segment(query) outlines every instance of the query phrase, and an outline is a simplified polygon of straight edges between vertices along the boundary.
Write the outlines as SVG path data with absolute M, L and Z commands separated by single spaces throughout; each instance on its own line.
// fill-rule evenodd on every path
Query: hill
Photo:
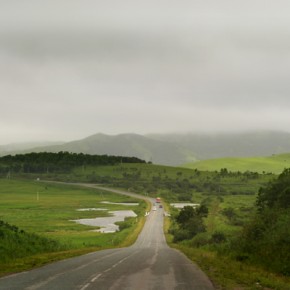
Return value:
M 223 168 L 227 168 L 228 171 L 241 171 L 239 172 L 251 171 L 261 173 L 265 172 L 270 173 L 278 174 L 282 172 L 286 168 L 290 168 L 290 153 L 288 154 L 273 155 L 269 157 L 250 157 L 246 158 L 238 157 L 234 158 L 228 157 L 230 158 L 220 158 L 200 161 L 193 163 L 184 164 L 183 167 L 188 168 L 201 170 L 212 171 L 219 171 Z
M 110 135 L 100 134 L 96 134 L 83 139 L 69 142 L 57 145 L 31 147 L 24 150 L 10 148 L 8 153 L 6 145 L 6 154 L 37 152 L 53 152 L 66 151 L 74 153 L 80 153 L 96 155 L 108 155 L 136 157 L 146 161 L 151 161 L 155 164 L 175 166 L 200 160 L 204 160 L 227 157 L 245 157 L 268 156 L 290 152 L 290 133 L 284 132 L 260 132 L 205 134 L 192 133 L 186 134 L 152 134 L 148 135 L 128 134 Z M 2 149 L 0 145 L 0 155 L 4 155 Z
M 41 147 L 46 146 L 51 146 L 63 144 L 65 142 L 28 142 L 26 143 L 13 143 L 4 145 L 0 145 L 0 156 L 8 155 L 9 154 L 26 150 L 31 150 L 31 148 Z
M 273 154 L 281 154 L 290 152 L 290 133 L 277 131 L 252 131 L 254 132 L 232 133 L 217 133 L 207 134 L 203 133 L 175 134 L 152 134 L 147 136 L 151 138 L 168 142 L 178 145 L 181 145 L 195 155 L 196 159 L 202 160 L 225 157 L 245 157 L 266 156 L 270 156 Z
M 151 139 L 151 138 L 136 134 L 123 134 L 112 136 L 99 133 L 80 140 L 70 142 L 59 145 L 39 147 L 24 151 L 21 153 L 36 152 L 53 152 L 66 151 L 74 153 L 80 153 L 96 155 L 105 155 L 126 156 L 139 158 L 148 162 L 150 161 L 157 164 L 170 165 L 177 165 L 188 162 L 194 161 L 196 160 L 193 154 L 179 145 L 160 140 Z

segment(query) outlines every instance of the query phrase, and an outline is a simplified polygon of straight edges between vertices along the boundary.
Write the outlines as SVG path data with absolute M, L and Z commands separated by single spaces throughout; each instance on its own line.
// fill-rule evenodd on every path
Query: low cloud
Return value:
M 21 2 L 12 0 L 2 3 L 0 14 L 0 93 L 3 99 L 0 111 L 0 123 L 6 125 L 0 128 L 1 143 L 20 140 L 28 136 L 33 139 L 73 139 L 97 132 L 111 133 L 134 132 L 139 133 L 179 131 L 216 131 L 262 129 L 286 130 L 290 120 L 289 78 L 290 58 L 290 21 L 288 14 L 290 4 L 286 1 L 249 0 L 236 4 L 229 0 L 213 1 L 208 0 L 184 1 L 94 1 L 88 0 L 84 2 L 63 0 L 46 2 L 32 1 Z

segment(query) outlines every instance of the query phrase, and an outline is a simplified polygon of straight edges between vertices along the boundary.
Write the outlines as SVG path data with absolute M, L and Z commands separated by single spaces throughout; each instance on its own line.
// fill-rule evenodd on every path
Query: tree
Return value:
M 208 215 L 208 209 L 206 205 L 202 204 L 202 205 L 196 208 L 196 212 L 198 216 L 203 217 L 207 217 Z
M 224 176 L 223 177 L 228 175 L 228 171 L 227 168 L 221 168 L 220 172 L 220 176 Z
M 197 234 L 201 232 L 205 232 L 206 229 L 202 218 L 207 216 L 208 211 L 207 207 L 204 205 L 198 208 L 195 208 L 191 206 L 185 206 L 179 213 L 176 218 L 176 222 L 178 223 L 179 227 L 179 229 L 175 231 L 174 236 L 174 240 L 175 242 L 180 241 L 186 239 L 191 239 Z
M 181 225 L 181 226 L 186 224 L 190 219 L 196 215 L 196 211 L 195 210 L 192 206 L 186 206 L 182 208 L 179 214 L 176 219 L 177 223 Z
M 257 213 L 243 229 L 242 233 L 237 239 L 236 243 L 233 243 L 237 249 L 237 258 L 242 257 L 261 265 L 267 269 L 290 276 L 290 238 L 289 234 L 290 212 L 290 169 L 285 169 L 278 177 L 276 180 L 269 182 L 267 186 L 260 188 L 256 203 L 257 209 L 258 209 Z
M 269 182 L 267 186 L 265 187 L 261 187 L 259 191 L 258 196 L 256 203 L 259 210 L 259 211 L 263 211 L 267 208 L 279 207 L 277 208 L 289 208 L 290 206 L 290 169 L 285 169 L 279 176 L 275 181 Z

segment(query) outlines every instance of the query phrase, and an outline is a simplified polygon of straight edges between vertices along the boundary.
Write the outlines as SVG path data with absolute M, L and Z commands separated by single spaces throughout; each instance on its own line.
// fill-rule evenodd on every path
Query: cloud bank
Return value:
M 81 138 L 97 132 L 112 134 L 127 132 L 145 133 L 158 132 L 187 132 L 253 130 L 280 130 L 289 131 L 290 115 L 289 81 L 290 57 L 290 20 L 288 16 L 290 5 L 287 1 L 248 0 L 236 2 L 227 0 L 215 1 L 206 0 L 182 1 L 90 1 L 18 1 L 1 1 L 0 18 L 0 93 L 1 97 L 0 116 L 0 144 L 12 142 L 36 140 L 69 140 Z

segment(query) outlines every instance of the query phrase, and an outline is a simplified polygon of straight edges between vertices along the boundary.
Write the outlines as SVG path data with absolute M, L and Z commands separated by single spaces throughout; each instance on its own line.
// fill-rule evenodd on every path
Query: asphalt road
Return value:
M 213 285 L 204 273 L 186 257 L 181 253 L 168 247 L 166 243 L 163 231 L 163 209 L 157 207 L 157 211 L 152 211 L 148 217 L 144 227 L 135 244 L 127 248 L 115 249 L 100 251 L 54 263 L 48 265 L 34 270 L 8 276 L 0 279 L 0 289 L 14 290 L 12 289 L 30 290 L 43 289 L 52 290 L 56 289 L 63 290 L 70 290 L 74 289 L 83 290 L 95 289 L 100 290 L 167 290 L 175 289 L 182 290 L 188 289 L 205 290 L 214 289 Z M 126 194 L 126 193 L 118 191 L 119 193 Z

